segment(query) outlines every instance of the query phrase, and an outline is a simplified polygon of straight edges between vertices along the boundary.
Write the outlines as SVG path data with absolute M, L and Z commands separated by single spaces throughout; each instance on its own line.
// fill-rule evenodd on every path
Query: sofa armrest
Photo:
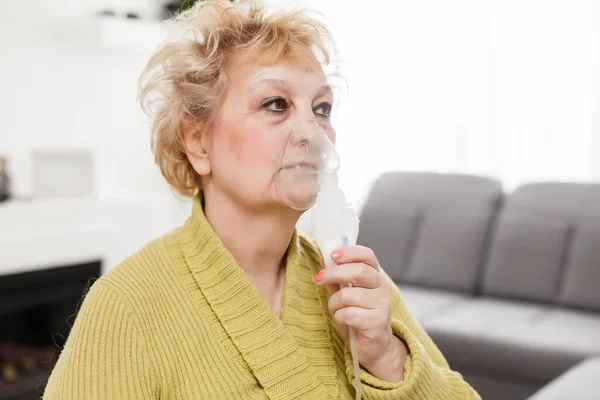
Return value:
M 552 381 L 537 392 L 527 400 L 570 400 L 574 399 L 581 400 L 594 400 L 599 398 L 600 394 L 600 357 L 585 360 L 570 369 Z

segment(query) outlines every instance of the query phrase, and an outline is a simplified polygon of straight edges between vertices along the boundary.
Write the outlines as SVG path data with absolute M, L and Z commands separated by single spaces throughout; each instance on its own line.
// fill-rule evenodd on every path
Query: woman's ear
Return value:
M 206 132 L 204 130 L 204 124 L 199 122 L 192 125 L 183 123 L 180 124 L 180 133 L 185 152 L 191 164 L 196 172 L 201 176 L 207 176 L 212 172 L 210 159 L 207 147 L 208 143 Z

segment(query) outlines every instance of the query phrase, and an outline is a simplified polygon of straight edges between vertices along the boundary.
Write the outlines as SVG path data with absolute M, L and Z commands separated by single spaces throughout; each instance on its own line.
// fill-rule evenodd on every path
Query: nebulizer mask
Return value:
M 339 188 L 337 172 L 340 165 L 340 159 L 334 146 L 326 133 L 328 126 L 322 126 L 315 119 L 293 123 L 285 147 L 281 153 L 279 167 L 275 176 L 275 186 L 280 197 L 290 207 L 297 210 L 307 210 L 312 207 L 311 221 L 315 238 L 324 258 L 325 268 L 336 264 L 330 257 L 333 250 L 356 244 L 358 232 L 358 217 L 356 211 L 348 205 L 343 191 Z M 357 356 L 354 329 L 349 327 L 349 344 L 354 364 L 356 399 L 360 399 L 361 395 L 360 370 Z

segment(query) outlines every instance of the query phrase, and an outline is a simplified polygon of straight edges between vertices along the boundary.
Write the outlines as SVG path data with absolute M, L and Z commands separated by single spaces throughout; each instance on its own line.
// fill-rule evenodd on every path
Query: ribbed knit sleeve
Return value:
M 464 380 L 460 374 L 451 370 L 447 362 L 435 344 L 408 310 L 395 284 L 389 280 L 394 289 L 392 308 L 392 332 L 407 344 L 410 353 L 405 364 L 404 380 L 398 383 L 392 383 L 380 380 L 361 367 L 362 398 L 366 400 L 472 400 L 481 399 L 474 389 Z M 354 374 L 351 353 L 346 345 L 345 357 L 346 373 L 350 382 L 354 382 Z
M 48 400 L 141 399 L 159 398 L 154 389 L 156 382 L 144 339 L 132 310 L 111 288 L 104 284 L 101 279 L 94 284 L 86 296 L 64 348 L 47 384 L 43 398 Z

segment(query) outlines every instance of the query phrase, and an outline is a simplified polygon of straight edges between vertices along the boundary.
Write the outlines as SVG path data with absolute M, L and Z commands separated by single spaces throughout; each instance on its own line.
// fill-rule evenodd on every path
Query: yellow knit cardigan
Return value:
M 281 318 L 275 316 L 206 220 L 200 202 L 196 198 L 192 215 L 182 227 L 151 243 L 95 282 L 87 295 L 44 393 L 46 400 L 129 399 L 349 399 L 354 398 L 352 361 L 347 347 L 333 325 L 327 306 L 328 294 L 326 288 L 314 284 L 313 277 L 320 269 L 320 253 L 311 243 L 295 234 L 287 251 L 286 278 Z M 411 315 L 396 290 L 394 295 L 392 328 L 395 334 L 408 344 L 410 355 L 405 366 L 405 380 L 399 383 L 384 382 L 362 369 L 363 399 L 382 400 L 480 399 L 478 395 L 457 373 L 452 371 L 436 346 Z

